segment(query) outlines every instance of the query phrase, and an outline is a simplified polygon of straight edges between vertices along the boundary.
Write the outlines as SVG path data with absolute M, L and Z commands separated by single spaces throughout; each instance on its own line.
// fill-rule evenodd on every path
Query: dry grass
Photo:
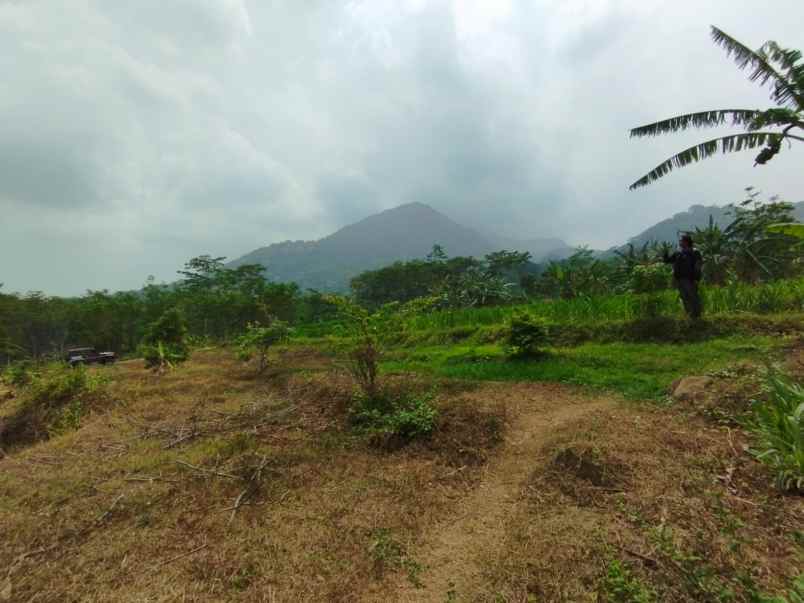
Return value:
M 455 401 L 461 392 L 445 393 L 442 426 L 432 440 L 390 452 L 372 448 L 349 431 L 344 414 L 352 393 L 351 383 L 315 355 L 294 355 L 291 367 L 277 366 L 262 379 L 227 355 L 209 350 L 175 371 L 161 377 L 144 371 L 138 361 L 104 369 L 113 375 L 109 393 L 114 402 L 110 410 L 85 417 L 80 429 L 12 453 L 0 460 L 0 588 L 12 600 L 142 600 L 154 601 L 195 600 L 354 600 L 355 594 L 382 588 L 373 544 L 379 529 L 403 546 L 415 541 L 426 527 L 449 511 L 450 501 L 469 489 L 505 421 L 497 408 L 470 407 Z
M 487 585 L 470 600 L 499 601 L 591 601 L 606 600 L 600 588 L 608 564 L 613 558 L 624 562 L 643 583 L 658 594 L 658 601 L 713 601 L 731 589 L 735 601 L 749 601 L 748 589 L 740 585 L 740 577 L 750 576 L 758 591 L 782 592 L 800 569 L 800 552 L 794 536 L 804 523 L 804 499 L 784 496 L 771 490 L 769 475 L 743 451 L 747 441 L 737 431 L 679 412 L 651 409 L 634 410 L 620 407 L 597 411 L 561 429 L 533 462 L 536 468 L 519 494 L 526 503 L 508 524 L 501 552 L 485 558 Z
M 744 452 L 741 433 L 685 409 L 664 410 L 621 403 L 608 397 L 592 398 L 561 385 L 444 382 L 439 389 L 440 424 L 431 439 L 391 450 L 374 447 L 349 429 L 346 417 L 354 386 L 327 358 L 307 350 L 295 350 L 261 377 L 222 350 L 197 353 L 189 364 L 162 377 L 146 372 L 138 361 L 105 368 L 111 378 L 105 405 L 82 419 L 81 428 L 12 452 L 0 460 L 0 601 L 87 601 L 601 601 L 601 582 L 609 559 L 624 560 L 637 577 L 663 595 L 661 601 L 714 600 L 692 590 L 689 565 L 682 556 L 695 554 L 724 581 L 748 571 L 762 588 L 779 590 L 797 567 L 791 534 L 804 524 L 804 499 L 777 495 L 763 469 Z M 427 389 L 433 384 L 419 378 L 397 376 L 395 386 Z

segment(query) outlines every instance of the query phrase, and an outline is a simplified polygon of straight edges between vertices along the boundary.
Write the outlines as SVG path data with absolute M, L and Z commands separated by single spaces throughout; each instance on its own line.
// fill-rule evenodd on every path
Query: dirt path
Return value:
M 423 586 L 417 589 L 403 577 L 397 583 L 395 596 L 389 592 L 385 600 L 428 602 L 462 601 L 480 585 L 482 568 L 478 563 L 478 554 L 487 554 L 500 546 L 506 522 L 521 502 L 522 487 L 535 467 L 543 447 L 556 428 L 595 410 L 613 405 L 614 400 L 603 398 L 579 398 L 561 386 L 538 384 L 497 384 L 471 394 L 488 400 L 491 394 L 506 400 L 512 415 L 505 442 L 484 471 L 480 484 L 470 495 L 458 504 L 452 517 L 432 530 L 432 538 L 418 550 L 409 551 L 414 559 L 425 568 L 419 577 Z

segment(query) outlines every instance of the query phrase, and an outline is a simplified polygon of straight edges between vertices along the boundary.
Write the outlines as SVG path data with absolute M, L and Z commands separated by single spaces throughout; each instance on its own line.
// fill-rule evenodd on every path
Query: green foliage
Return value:
M 378 397 L 379 391 L 378 375 L 380 362 L 382 355 L 382 338 L 394 325 L 398 325 L 398 318 L 395 313 L 399 308 L 399 304 L 387 304 L 372 313 L 343 296 L 328 296 L 329 301 L 338 308 L 339 314 L 343 319 L 346 332 L 351 341 L 347 356 L 346 367 L 360 388 L 365 398 L 370 400 Z
M 427 346 L 395 351 L 382 365 L 386 370 L 396 372 L 418 372 L 441 377 L 465 380 L 500 381 L 538 381 L 559 382 L 618 392 L 628 398 L 640 400 L 652 399 L 663 400 L 671 384 L 680 377 L 719 369 L 739 360 L 750 359 L 758 362 L 768 357 L 781 342 L 777 338 L 740 336 L 689 343 L 684 345 L 652 343 L 586 343 L 569 347 L 550 347 L 550 353 L 538 362 L 509 362 L 501 346 L 495 344 L 473 345 Z
M 177 308 L 170 308 L 155 321 L 148 326 L 140 351 L 146 363 L 146 367 L 165 369 L 185 361 L 189 356 L 189 348 L 186 341 L 187 329 L 185 319 Z
M 750 79 L 763 85 L 769 82 L 773 85 L 772 98 L 778 106 L 764 111 L 745 109 L 714 110 L 682 115 L 636 128 L 631 131 L 631 137 L 654 136 L 670 132 L 685 130 L 690 127 L 702 128 L 722 126 L 728 121 L 734 126 L 742 126 L 746 133 L 719 137 L 691 147 L 666 160 L 630 186 L 631 190 L 647 185 L 674 170 L 722 152 L 727 153 L 765 146 L 755 158 L 755 164 L 765 164 L 781 151 L 783 141 L 804 141 L 802 136 L 790 133 L 793 129 L 804 130 L 804 67 L 801 51 L 780 48 L 776 42 L 768 41 L 758 50 L 752 50 L 716 27 L 712 27 L 711 34 L 714 42 L 726 50 L 727 55 L 733 55 L 739 69 L 752 68 Z M 757 131 L 764 127 L 779 127 L 781 131 Z
M 351 410 L 351 422 L 361 430 L 374 435 L 399 438 L 405 441 L 430 435 L 435 428 L 438 412 L 432 403 L 435 397 L 434 391 L 419 395 L 408 392 L 396 392 L 387 389 L 370 398 L 364 395 L 357 396 Z
M 522 358 L 535 357 L 544 353 L 543 349 L 547 342 L 548 331 L 546 321 L 542 318 L 538 318 L 526 312 L 513 313 L 506 326 L 505 341 L 507 350 L 512 357 Z
M 418 588 L 422 586 L 419 576 L 423 569 L 421 565 L 409 556 L 404 546 L 395 538 L 391 530 L 384 528 L 378 528 L 371 531 L 370 538 L 369 553 L 372 560 L 375 577 L 381 579 L 389 569 L 393 570 L 402 569 L 406 570 L 410 582 Z
M 33 364 L 29 361 L 18 361 L 8 365 L 2 374 L 2 380 L 11 385 L 18 387 L 24 386 L 29 384 L 33 377 Z
M 784 490 L 795 490 L 804 491 L 804 387 L 772 371 L 767 378 L 768 400 L 761 402 L 755 402 L 752 408 L 753 412 L 748 427 L 755 437 L 757 441 L 752 451 L 756 458 L 768 466 L 775 472 L 777 485 Z
M 615 559 L 609 562 L 602 586 L 603 601 L 610 603 L 653 603 L 656 599 L 656 594 L 632 574 L 625 564 Z
M 258 373 L 263 373 L 267 365 L 267 358 L 270 347 L 288 341 L 291 331 L 287 323 L 278 319 L 274 319 L 266 326 L 256 323 L 248 323 L 246 332 L 237 339 L 238 355 L 242 360 L 248 361 L 256 354 L 258 359 Z
M 105 375 L 91 371 L 82 366 L 71 367 L 62 362 L 39 365 L 36 370 L 30 373 L 30 382 L 21 389 L 18 396 L 19 400 L 13 412 L 0 423 L 0 446 L 4 447 L 25 444 L 78 428 L 82 418 L 91 408 L 91 404 L 102 398 L 107 380 Z
M 668 289 L 670 285 L 670 271 L 667 266 L 662 263 L 650 263 L 648 264 L 639 264 L 634 267 L 630 274 L 630 290 L 637 294 L 644 293 L 653 293 Z
M 82 365 L 71 367 L 60 363 L 48 366 L 36 374 L 25 392 L 26 398 L 34 404 L 44 407 L 59 407 L 83 394 L 92 394 L 104 384 L 104 379 L 98 375 L 92 374 Z

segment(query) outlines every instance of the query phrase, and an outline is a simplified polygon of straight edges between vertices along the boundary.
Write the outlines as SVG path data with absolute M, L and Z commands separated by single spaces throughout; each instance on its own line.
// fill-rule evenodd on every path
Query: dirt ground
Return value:
M 712 419 L 689 405 L 642 405 L 555 384 L 521 383 L 438 383 L 439 426 L 431 439 L 403 446 L 378 445 L 352 432 L 346 417 L 354 386 L 327 358 L 300 350 L 260 378 L 223 351 L 197 353 L 189 364 L 161 377 L 146 372 L 137 361 L 103 369 L 110 376 L 108 403 L 82 418 L 80 429 L 9 451 L 0 459 L 0 601 L 600 601 L 613 600 L 606 578 L 616 560 L 659 601 L 714 601 L 730 588 L 733 601 L 748 601 L 751 589 L 782 593 L 802 566 L 796 538 L 804 524 L 804 499 L 775 492 L 770 475 L 745 451 L 749 443 L 739 429 Z M 434 385 L 419 377 L 398 377 L 407 387 L 425 390 Z

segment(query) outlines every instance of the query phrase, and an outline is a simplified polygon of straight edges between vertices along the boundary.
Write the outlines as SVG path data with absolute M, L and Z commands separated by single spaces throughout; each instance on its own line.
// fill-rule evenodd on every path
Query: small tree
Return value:
M 378 382 L 379 364 L 382 356 L 381 341 L 381 334 L 390 321 L 392 315 L 399 304 L 395 303 L 387 304 L 372 313 L 348 299 L 340 296 L 331 296 L 327 299 L 337 307 L 340 315 L 346 322 L 345 326 L 353 338 L 353 344 L 348 353 L 347 369 L 357 383 L 366 398 L 374 400 L 379 398 L 379 386 Z
M 516 358 L 533 358 L 543 354 L 543 347 L 547 341 L 547 326 L 545 321 L 526 312 L 516 312 L 511 317 L 507 325 L 505 337 L 505 344 L 510 356 Z
M 268 325 L 264 326 L 257 322 L 247 324 L 247 331 L 236 340 L 239 350 L 238 355 L 243 361 L 248 361 L 256 355 L 258 362 L 258 374 L 263 373 L 268 365 L 268 353 L 270 348 L 277 344 L 285 342 L 290 338 L 291 330 L 285 322 L 274 318 Z
M 177 308 L 171 308 L 163 313 L 161 317 L 148 326 L 140 348 L 141 353 L 148 368 L 155 368 L 163 371 L 188 359 L 189 349 L 185 340 L 187 332 L 186 324 L 182 315 Z

